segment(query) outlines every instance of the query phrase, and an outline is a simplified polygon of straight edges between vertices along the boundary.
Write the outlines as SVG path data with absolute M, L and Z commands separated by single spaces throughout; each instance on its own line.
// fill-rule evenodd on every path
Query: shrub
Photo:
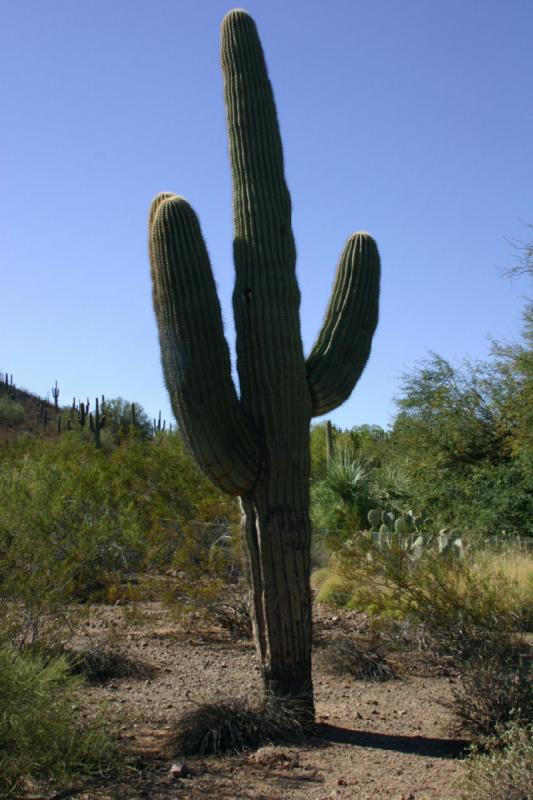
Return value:
M 317 592 L 317 600 L 318 602 L 336 606 L 346 606 L 353 592 L 353 586 L 347 579 L 340 576 L 330 567 L 324 567 L 313 573 L 311 580 L 312 586 Z
M 216 624 L 238 637 L 250 638 L 252 633 L 250 601 L 250 592 L 240 531 L 236 526 L 228 530 L 227 525 L 205 525 L 191 524 L 184 527 L 180 546 L 174 554 L 173 569 L 177 579 L 170 584 L 165 595 L 165 601 L 179 615 L 194 613 L 210 623 Z
M 531 653 L 526 643 L 512 640 L 503 632 L 485 638 L 479 646 L 480 653 L 461 668 L 459 688 L 454 689 L 453 709 L 460 728 L 480 739 L 489 736 L 496 736 L 511 722 L 526 724 L 533 718 L 533 686 L 530 667 Z
M 399 618 L 409 618 L 424 625 L 431 634 L 436 648 L 450 655 L 454 651 L 459 658 L 468 657 L 467 650 L 484 630 L 517 630 L 525 627 L 532 614 L 531 596 L 493 562 L 487 562 L 474 551 L 462 557 L 452 551 L 441 555 L 428 549 L 415 559 L 403 538 L 391 533 L 387 546 L 377 546 L 371 533 L 365 532 L 351 538 L 332 556 L 330 568 L 319 573 L 320 596 L 329 583 L 343 587 L 337 598 L 346 606 L 371 613 Z
M 486 572 L 467 558 L 453 562 L 433 556 L 426 562 L 409 587 L 410 611 L 411 617 L 423 624 L 431 639 L 433 647 L 439 654 L 448 656 L 458 663 L 481 657 L 497 649 L 500 654 L 513 647 L 514 632 L 520 631 L 521 619 L 517 611 L 518 602 L 514 585 L 502 574 Z
M 361 458 L 351 449 L 346 447 L 336 453 L 320 479 L 313 482 L 311 488 L 311 506 L 313 520 L 318 529 L 317 534 L 327 548 L 333 549 L 339 546 L 350 532 L 361 528 L 373 503 L 371 498 L 370 479 L 372 468 L 369 462 Z
M 383 644 L 376 638 L 366 638 L 344 635 L 338 635 L 330 642 L 326 652 L 327 666 L 333 674 L 342 675 L 349 674 L 357 680 L 382 682 L 395 678 L 395 671 L 391 664 L 386 660 Z
M 5 647 L 0 650 L 0 782 L 0 789 L 9 792 L 21 784 L 25 778 L 52 779 L 60 783 L 67 783 L 81 776 L 109 770 L 114 751 L 104 724 L 99 720 L 83 725 L 75 703 L 79 680 L 68 675 L 68 666 L 64 660 L 54 660 L 46 664 L 38 658 L 18 654 Z
M 460 800 L 533 800 L 533 783 L 531 779 L 533 772 L 533 726 L 523 728 L 515 724 L 508 728 L 502 736 L 485 743 L 485 753 L 475 749 L 465 762 L 465 772 L 460 785 Z
M 22 646 L 36 641 L 44 634 L 63 640 L 68 633 L 74 604 L 91 600 L 113 601 L 131 593 L 128 581 L 133 571 L 168 570 L 176 553 L 187 541 L 186 525 L 193 519 L 207 522 L 222 518 L 230 521 L 235 515 L 235 500 L 223 498 L 192 465 L 177 434 L 167 435 L 152 441 L 128 440 L 112 451 L 97 450 L 73 432 L 62 435 L 60 441 L 19 443 L 1 450 L 0 460 L 0 597 L 3 601 L 1 615 L 8 616 L 12 639 Z
M 20 424 L 25 419 L 25 412 L 24 408 L 21 404 L 6 397 L 0 397 L 0 426 L 10 427 L 14 427 Z
M 382 548 L 375 545 L 373 535 L 369 532 L 363 532 L 351 537 L 333 554 L 332 563 L 333 571 L 342 582 L 342 586 L 350 586 L 349 598 L 346 603 L 348 607 L 368 612 L 394 616 L 403 616 L 410 603 L 408 590 L 411 585 L 414 572 L 420 569 L 420 564 L 415 562 L 399 538 L 393 535 L 388 545 Z

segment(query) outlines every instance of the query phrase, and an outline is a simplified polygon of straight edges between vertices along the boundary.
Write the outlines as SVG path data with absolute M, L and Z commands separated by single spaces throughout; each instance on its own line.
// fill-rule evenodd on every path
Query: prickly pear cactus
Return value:
M 381 525 L 382 521 L 382 512 L 376 509 L 373 509 L 368 512 L 367 518 L 370 524 L 372 531 L 378 531 Z
M 165 380 L 180 429 L 201 468 L 220 489 L 241 497 L 253 584 L 255 632 L 266 688 L 278 694 L 304 696 L 312 709 L 311 660 L 310 526 L 309 515 L 309 428 L 311 418 L 334 409 L 349 397 L 366 363 L 377 323 L 380 265 L 376 242 L 365 232 L 350 236 L 342 253 L 324 323 L 309 357 L 304 358 L 299 321 L 300 294 L 295 271 L 296 252 L 291 227 L 291 202 L 284 175 L 283 155 L 274 100 L 256 25 L 244 10 L 233 10 L 222 23 L 222 62 L 233 184 L 234 252 L 236 278 L 233 296 L 240 395 L 235 390 L 214 279 L 197 215 L 184 198 L 164 192 L 153 200 L 149 223 L 154 307 L 157 319 Z

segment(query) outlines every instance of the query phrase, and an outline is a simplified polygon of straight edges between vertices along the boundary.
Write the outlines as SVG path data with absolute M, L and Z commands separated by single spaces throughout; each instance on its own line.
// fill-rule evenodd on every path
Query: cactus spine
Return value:
M 266 688 L 282 696 L 300 696 L 311 713 L 313 709 L 311 674 L 311 629 L 309 485 L 309 428 L 311 418 L 337 407 L 349 396 L 366 362 L 376 324 L 379 286 L 379 255 L 369 234 L 354 234 L 347 242 L 338 267 L 333 292 L 319 337 L 307 361 L 302 348 L 299 317 L 300 294 L 295 273 L 295 249 L 291 226 L 291 202 L 284 176 L 282 148 L 272 90 L 255 24 L 245 11 L 233 10 L 222 23 L 222 63 L 233 182 L 235 287 L 233 295 L 240 394 L 238 398 L 231 376 L 229 351 L 223 332 L 221 312 L 210 264 L 197 216 L 184 198 L 162 192 L 152 203 L 149 220 L 154 310 L 157 317 L 165 380 L 179 426 L 200 467 L 220 489 L 241 497 L 244 530 L 249 549 L 253 589 L 255 634 Z

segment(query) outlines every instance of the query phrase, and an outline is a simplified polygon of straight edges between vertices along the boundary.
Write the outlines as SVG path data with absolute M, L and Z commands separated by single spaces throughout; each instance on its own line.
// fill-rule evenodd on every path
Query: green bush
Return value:
M 371 466 L 367 461 L 359 457 L 354 451 L 346 447 L 337 452 L 325 469 L 323 476 L 311 484 L 311 509 L 313 521 L 319 530 L 318 534 L 324 542 L 327 548 L 332 549 L 340 545 L 347 535 L 362 528 L 365 522 L 367 513 L 373 505 L 371 493 Z
M 533 800 L 533 726 L 523 728 L 515 724 L 507 729 L 503 736 L 486 742 L 484 752 L 475 749 L 465 762 L 465 771 L 460 784 L 460 800 Z
M 234 637 L 251 638 L 252 632 L 249 579 L 240 530 L 236 525 L 229 529 L 224 525 L 206 525 L 190 524 L 183 527 L 181 544 L 174 554 L 172 577 L 165 580 L 164 602 L 179 616 L 195 613 L 196 617 L 217 625 L 228 631 Z
M 400 618 L 408 616 L 433 632 L 435 642 L 444 649 L 452 647 L 460 651 L 462 647 L 461 640 L 470 641 L 474 630 L 503 628 L 516 631 L 526 626 L 533 612 L 528 584 L 513 580 L 509 573 L 499 568 L 498 561 L 485 559 L 484 554 L 472 550 L 463 556 L 460 548 L 452 548 L 441 554 L 429 548 L 415 554 L 408 538 L 393 534 L 387 534 L 387 541 L 380 544 L 376 538 L 380 535 L 364 532 L 351 537 L 332 556 L 329 568 L 320 571 L 314 586 L 320 590 L 319 599 L 326 599 L 330 587 L 343 587 L 339 597 L 347 607 L 376 614 Z M 529 558 L 523 559 L 529 566 Z
M 25 411 L 23 406 L 19 403 L 6 397 L 0 397 L 0 426 L 13 427 L 21 423 L 25 417 Z
M 130 440 L 110 451 L 98 450 L 74 432 L 63 435 L 59 441 L 34 440 L 7 447 L 0 457 L 0 597 L 3 601 L 1 615 L 18 644 L 34 643 L 46 632 L 48 639 L 54 628 L 62 639 L 75 607 L 71 604 L 93 600 L 116 600 L 122 593 L 129 594 L 128 580 L 132 572 L 164 571 L 170 568 L 176 553 L 187 538 L 186 527 L 191 520 L 203 522 L 234 519 L 236 512 L 235 502 L 220 495 L 191 463 L 177 434 L 168 435 L 152 441 Z
M 22 655 L 4 647 L 0 651 L 0 790 L 7 794 L 19 787 L 25 778 L 41 780 L 48 779 L 64 784 L 84 775 L 99 773 L 109 770 L 114 756 L 114 749 L 103 721 L 99 719 L 83 725 L 76 703 L 79 680 L 69 675 L 66 661 L 60 660 L 45 662 L 27 654 Z

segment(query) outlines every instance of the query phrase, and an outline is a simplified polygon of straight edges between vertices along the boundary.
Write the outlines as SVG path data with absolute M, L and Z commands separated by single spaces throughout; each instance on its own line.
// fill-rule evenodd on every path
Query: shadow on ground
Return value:
M 436 758 L 462 758 L 465 754 L 471 742 L 464 740 L 415 736 L 390 735 L 350 729 L 323 723 L 318 725 L 316 731 L 320 741 L 319 745 L 323 743 L 352 745 L 358 747 L 385 750 Z

